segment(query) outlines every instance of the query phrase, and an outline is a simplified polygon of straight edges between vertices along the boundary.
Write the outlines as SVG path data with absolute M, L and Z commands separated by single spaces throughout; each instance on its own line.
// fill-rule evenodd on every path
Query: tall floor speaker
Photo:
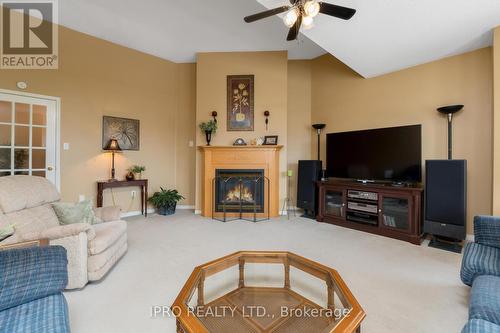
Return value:
M 466 239 L 466 226 L 467 164 L 466 160 L 427 160 L 426 165 L 425 205 L 424 232 L 428 233 L 434 236 L 443 237 L 446 239 L 460 241 Z M 459 252 L 457 247 L 455 252 Z M 436 242 L 435 237 L 432 241 Z
M 302 208 L 305 212 L 304 216 L 306 217 L 315 218 L 318 211 L 318 193 L 316 183 L 320 178 L 322 167 L 322 161 L 318 160 L 301 160 L 298 164 L 298 172 L 297 195 L 297 207 Z

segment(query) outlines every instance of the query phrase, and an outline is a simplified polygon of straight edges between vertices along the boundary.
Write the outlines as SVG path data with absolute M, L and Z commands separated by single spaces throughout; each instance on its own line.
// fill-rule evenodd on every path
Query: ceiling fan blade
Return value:
M 324 14 L 339 18 L 341 19 L 348 20 L 353 17 L 357 10 L 349 8 L 331 4 L 323 2 L 320 2 L 320 12 Z
M 287 41 L 292 41 L 297 39 L 300 29 L 302 22 L 302 17 L 300 14 L 295 24 L 290 29 L 289 33 L 287 37 Z
M 284 6 L 258 13 L 253 15 L 248 16 L 244 18 L 245 22 L 249 23 L 272 16 L 278 14 L 282 13 L 290 9 L 290 6 Z

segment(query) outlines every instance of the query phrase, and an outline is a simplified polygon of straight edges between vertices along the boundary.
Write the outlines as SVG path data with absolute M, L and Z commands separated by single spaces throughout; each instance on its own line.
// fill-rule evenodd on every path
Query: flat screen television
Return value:
M 421 125 L 397 127 L 366 130 L 327 134 L 327 177 L 367 181 L 378 181 L 398 183 L 417 183 L 422 181 L 421 138 Z

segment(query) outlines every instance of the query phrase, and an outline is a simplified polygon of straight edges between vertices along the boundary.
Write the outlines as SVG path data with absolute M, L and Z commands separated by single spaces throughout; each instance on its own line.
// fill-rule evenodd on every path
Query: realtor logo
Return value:
M 0 1 L 2 22 L 0 26 L 1 32 L 1 48 L 0 69 L 58 69 L 58 44 L 57 5 L 55 1 L 48 0 L 42 1 L 33 0 L 29 1 L 19 0 L 12 0 L 10 1 Z

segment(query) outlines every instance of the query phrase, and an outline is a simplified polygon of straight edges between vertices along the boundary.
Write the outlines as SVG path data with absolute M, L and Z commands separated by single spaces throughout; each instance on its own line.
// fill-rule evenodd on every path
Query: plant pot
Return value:
M 159 215 L 163 215 L 166 216 L 175 214 L 176 208 L 176 203 L 174 203 L 168 206 L 159 207 L 157 208 L 157 212 Z
M 205 131 L 206 139 L 207 142 L 207 146 L 210 146 L 211 139 L 212 133 L 211 131 Z
M 142 179 L 142 173 L 136 173 L 135 175 L 135 179 L 140 180 Z

